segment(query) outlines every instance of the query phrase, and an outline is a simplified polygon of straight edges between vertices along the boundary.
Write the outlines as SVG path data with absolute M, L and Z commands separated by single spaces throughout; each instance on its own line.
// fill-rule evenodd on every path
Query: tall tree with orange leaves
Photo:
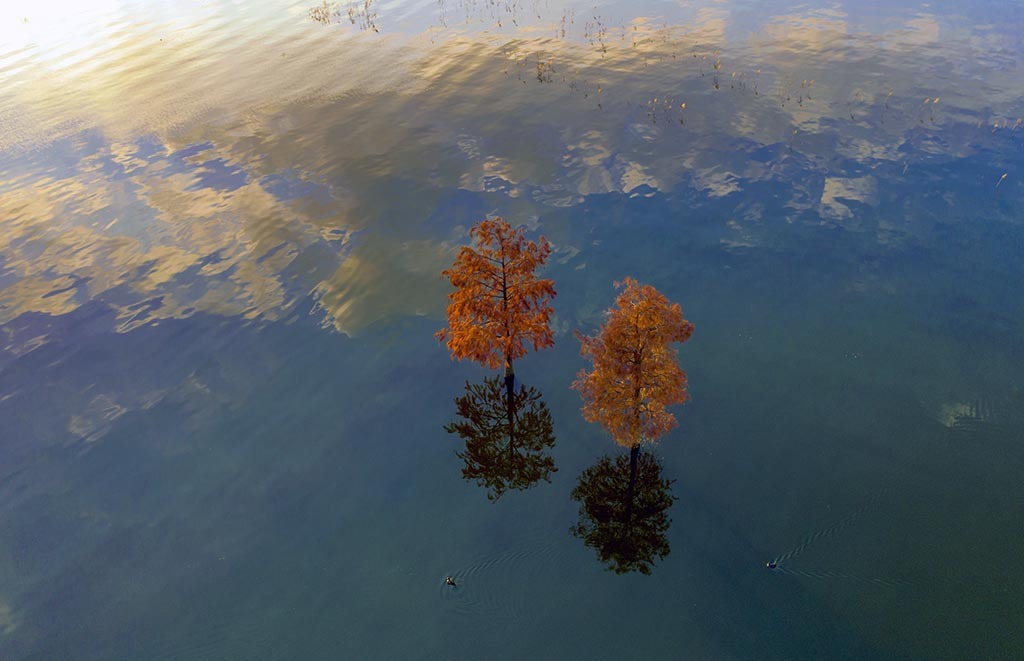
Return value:
M 671 302 L 653 287 L 627 277 L 615 286 L 623 288 L 602 327 L 594 338 L 577 334 L 582 343 L 581 354 L 593 362 L 593 371 L 581 370 L 572 386 L 580 392 L 584 405 L 582 411 L 586 421 L 600 423 L 618 444 L 630 448 L 630 487 L 634 481 L 636 465 L 641 443 L 653 441 L 677 425 L 676 417 L 667 410 L 668 406 L 685 402 L 688 398 L 687 376 L 677 363 L 677 351 L 669 343 L 687 341 L 693 333 L 693 325 L 683 318 L 680 304 Z
M 553 336 L 549 324 L 553 310 L 549 301 L 556 295 L 552 280 L 538 277 L 535 271 L 545 263 L 551 251 L 550 244 L 541 236 L 537 243 L 525 239 L 523 228 L 514 228 L 502 218 L 480 220 L 469 232 L 475 246 L 461 248 L 452 267 L 442 272 L 456 289 L 449 296 L 447 312 L 449 326 L 436 334 L 438 341 L 446 341 L 452 356 L 457 359 L 470 359 L 491 368 L 505 367 L 505 386 L 511 400 L 515 375 L 512 361 L 526 354 L 528 344 L 535 350 L 553 346 Z

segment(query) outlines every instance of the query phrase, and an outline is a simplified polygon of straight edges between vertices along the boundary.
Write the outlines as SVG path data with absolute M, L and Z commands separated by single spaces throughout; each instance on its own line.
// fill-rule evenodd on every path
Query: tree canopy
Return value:
M 652 441 L 677 425 L 676 417 L 667 410 L 668 406 L 685 402 L 688 398 L 687 377 L 677 362 L 677 351 L 669 343 L 689 340 L 694 326 L 683 318 L 680 304 L 672 303 L 652 286 L 641 284 L 630 277 L 615 285 L 623 288 L 599 332 L 593 338 L 577 334 L 582 343 L 581 354 L 593 362 L 593 370 L 581 370 L 572 386 L 579 391 L 584 402 L 583 414 L 587 422 L 599 422 L 619 445 L 634 448 L 644 441 Z
M 526 354 L 528 344 L 535 350 L 552 346 L 554 342 L 549 323 L 553 310 L 549 301 L 556 295 L 552 280 L 537 277 L 536 270 L 544 264 L 551 251 L 550 245 L 542 235 L 536 243 L 525 239 L 523 228 L 515 228 L 502 218 L 480 220 L 469 232 L 475 245 L 461 248 L 452 267 L 442 272 L 456 289 L 449 296 L 447 312 L 448 326 L 435 334 L 439 341 L 446 341 L 453 358 L 472 360 L 493 369 L 503 366 L 510 368 L 512 361 Z

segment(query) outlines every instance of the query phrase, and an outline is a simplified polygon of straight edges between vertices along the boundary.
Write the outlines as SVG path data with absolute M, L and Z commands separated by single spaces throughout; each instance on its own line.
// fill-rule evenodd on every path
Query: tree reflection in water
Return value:
M 649 575 L 655 559 L 662 559 L 671 552 L 666 533 L 671 523 L 668 510 L 676 499 L 669 489 L 674 481 L 662 478 L 662 464 L 650 453 L 640 453 L 638 447 L 627 456 L 623 455 L 613 459 L 606 455 L 582 473 L 571 495 L 579 504 L 579 521 L 571 530 L 574 535 L 596 550 L 600 561 L 617 573 L 639 572 Z
M 504 381 L 496 375 L 479 384 L 466 383 L 466 394 L 455 398 L 457 413 L 461 420 L 447 424 L 445 430 L 459 435 L 466 443 L 465 450 L 456 454 L 465 462 L 462 473 L 465 480 L 474 480 L 482 487 L 488 488 L 488 499 L 497 500 L 509 489 L 527 489 L 541 479 L 550 482 L 550 474 L 558 470 L 548 452 L 555 442 L 551 415 L 538 390 L 520 385 L 518 391 L 507 389 Z

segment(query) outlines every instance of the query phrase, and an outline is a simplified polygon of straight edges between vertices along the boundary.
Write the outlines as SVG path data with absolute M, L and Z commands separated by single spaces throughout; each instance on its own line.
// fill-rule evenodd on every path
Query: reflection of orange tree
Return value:
M 463 477 L 487 488 L 489 500 L 497 500 L 507 489 L 527 489 L 541 479 L 550 481 L 550 473 L 557 471 L 552 458 L 546 453 L 554 444 L 553 426 L 550 412 L 536 389 L 522 387 L 510 397 L 498 377 L 490 377 L 480 384 L 466 384 L 466 394 L 455 399 L 457 414 L 462 420 L 445 425 L 446 432 L 458 434 L 466 443 L 465 450 L 457 454 L 464 462 Z
M 635 462 L 628 462 L 625 456 L 614 458 L 605 456 L 582 473 L 571 497 L 579 503 L 580 520 L 572 529 L 573 534 L 583 540 L 586 545 L 596 550 L 600 561 L 617 573 L 637 571 L 648 575 L 656 558 L 663 559 L 671 550 L 665 533 L 672 522 L 667 512 L 675 500 L 669 489 L 673 481 L 661 478 L 661 465 L 651 453 L 645 453 Z

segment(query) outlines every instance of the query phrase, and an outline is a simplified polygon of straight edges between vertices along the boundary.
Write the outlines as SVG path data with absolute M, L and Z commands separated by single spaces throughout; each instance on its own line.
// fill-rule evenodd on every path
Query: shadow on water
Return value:
M 457 454 L 464 462 L 462 477 L 487 489 L 489 500 L 498 500 L 507 490 L 527 490 L 541 479 L 550 482 L 552 473 L 558 471 L 549 452 L 555 442 L 551 414 L 537 389 L 520 385 L 519 391 L 507 391 L 504 383 L 497 375 L 477 384 L 465 383 L 466 394 L 455 398 L 456 410 L 460 420 L 445 425 L 445 430 L 465 440 L 465 449 Z
M 671 551 L 666 534 L 672 522 L 668 512 L 676 498 L 671 492 L 672 481 L 662 477 L 662 463 L 651 453 L 637 453 L 635 473 L 631 481 L 630 458 L 624 455 L 614 458 L 605 455 L 595 464 L 582 472 L 571 498 L 579 503 L 579 522 L 571 528 L 573 535 L 583 540 L 586 545 L 596 550 L 599 560 L 617 573 L 638 572 L 649 575 L 656 559 L 664 559 Z

